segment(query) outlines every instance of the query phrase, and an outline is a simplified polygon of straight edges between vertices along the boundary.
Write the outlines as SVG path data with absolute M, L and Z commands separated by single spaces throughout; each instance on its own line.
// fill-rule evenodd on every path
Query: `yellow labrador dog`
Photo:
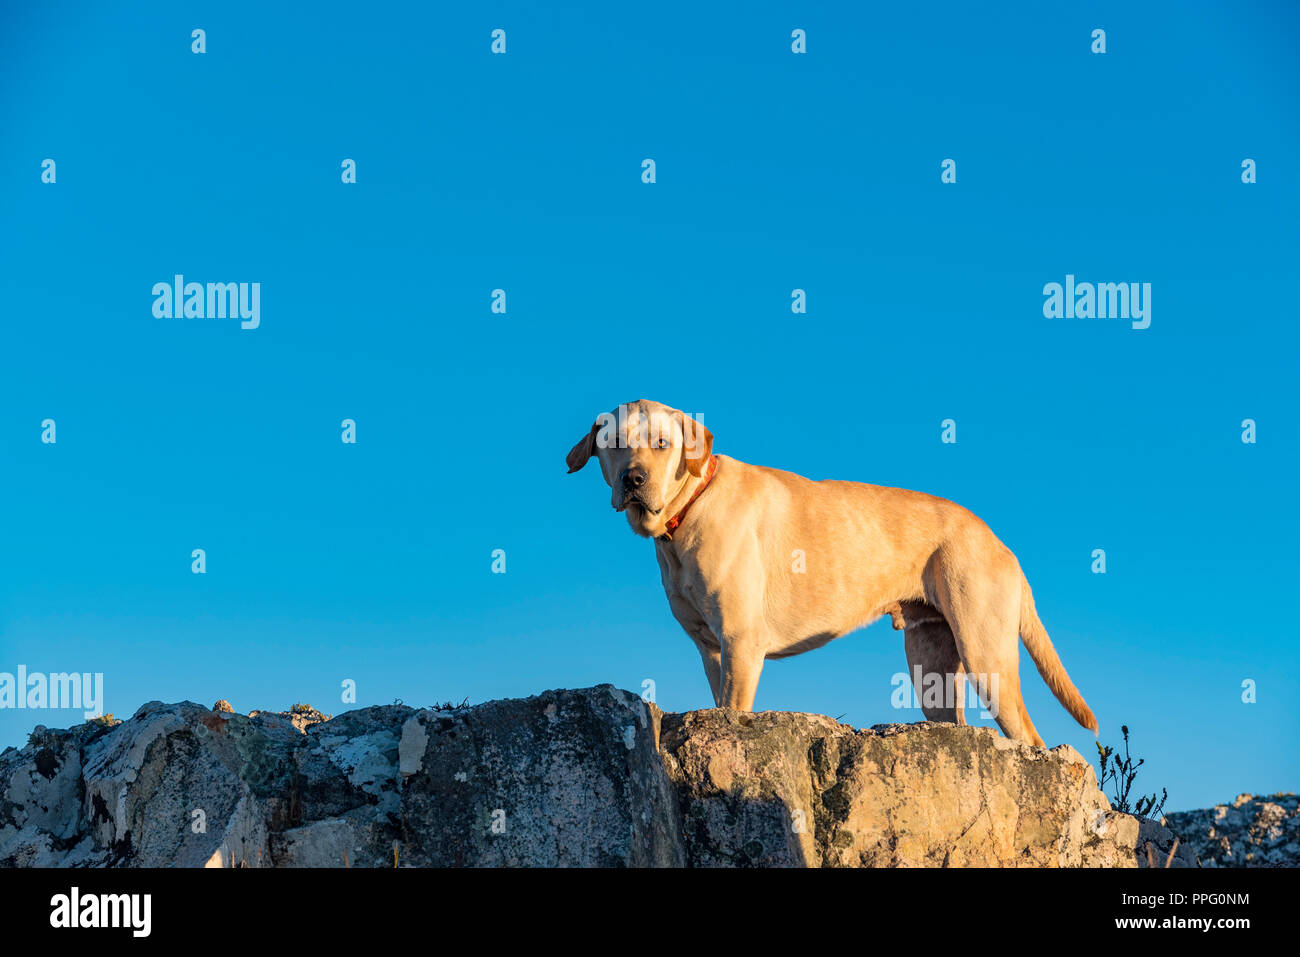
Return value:
M 603 414 L 566 456 L 570 473 L 579 470 L 594 455 L 612 492 L 611 504 L 639 535 L 653 539 L 671 611 L 699 649 L 717 706 L 752 711 L 763 662 L 812 650 L 888 614 L 903 632 L 912 675 L 944 676 L 946 696 L 919 694 L 926 718 L 965 723 L 961 700 L 968 679 L 1007 736 L 1042 746 L 1019 692 L 1019 640 L 1023 641 L 1042 678 L 1068 712 L 1083 726 L 1096 732 L 1097 720 L 1068 676 L 1038 616 L 1029 585 L 1015 557 L 974 514 L 951 502 L 925 493 L 844 481 L 817 481 L 712 453 L 713 435 L 689 415 L 655 402 L 640 400 Z

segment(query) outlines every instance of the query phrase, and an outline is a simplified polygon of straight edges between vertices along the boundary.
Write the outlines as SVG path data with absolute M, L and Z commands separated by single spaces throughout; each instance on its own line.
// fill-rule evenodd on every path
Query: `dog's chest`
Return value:
M 670 599 L 679 594 L 683 581 L 683 571 L 681 561 L 672 546 L 656 540 L 655 546 L 656 556 L 661 572 L 661 579 L 666 593 Z
M 695 570 L 685 566 L 674 548 L 670 544 L 656 542 L 657 558 L 660 566 L 662 583 L 666 594 L 675 611 L 679 611 L 683 605 L 698 610 L 697 598 L 701 597 L 695 594 L 699 589 L 699 572 L 691 573 Z

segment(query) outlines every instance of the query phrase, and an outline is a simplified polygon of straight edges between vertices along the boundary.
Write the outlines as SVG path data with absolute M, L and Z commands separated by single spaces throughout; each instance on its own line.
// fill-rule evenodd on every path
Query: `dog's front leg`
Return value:
M 718 706 L 746 711 L 752 711 L 758 685 L 764 661 L 764 651 L 760 642 L 735 637 L 723 637 L 721 645 L 721 682 Z
M 702 636 L 708 632 L 702 628 L 700 632 L 692 635 L 692 639 L 696 645 L 700 653 L 715 706 L 721 706 L 721 653 L 719 647 L 715 644 L 705 640 Z

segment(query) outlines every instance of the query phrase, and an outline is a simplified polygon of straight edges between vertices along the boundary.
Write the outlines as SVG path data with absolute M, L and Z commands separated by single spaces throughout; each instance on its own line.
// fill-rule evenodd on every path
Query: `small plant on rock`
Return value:
M 456 704 L 450 701 L 440 703 L 436 703 L 428 707 L 428 709 L 437 712 L 452 712 L 464 708 L 468 706 L 468 697 L 465 697 L 460 704 Z
M 1104 792 L 1109 782 L 1112 787 L 1111 803 L 1115 810 L 1148 818 L 1158 818 L 1167 800 L 1167 790 L 1162 787 L 1159 798 L 1154 794 L 1138 797 L 1130 804 L 1130 796 L 1138 769 L 1145 763 L 1145 759 L 1132 760 L 1129 747 L 1129 728 L 1121 725 L 1125 753 L 1121 760 L 1114 748 L 1097 743 L 1100 764 L 1099 785 Z

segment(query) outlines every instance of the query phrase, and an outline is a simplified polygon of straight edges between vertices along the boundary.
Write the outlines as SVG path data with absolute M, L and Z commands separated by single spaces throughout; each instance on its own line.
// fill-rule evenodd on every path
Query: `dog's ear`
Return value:
M 713 442 L 713 435 L 704 425 L 682 413 L 682 424 L 684 439 L 686 466 L 692 475 L 698 477 L 703 474 L 711 453 Z
M 576 443 L 566 456 L 566 462 L 568 466 L 568 474 L 580 470 L 594 453 L 596 438 L 600 422 L 596 421 L 586 435 Z

